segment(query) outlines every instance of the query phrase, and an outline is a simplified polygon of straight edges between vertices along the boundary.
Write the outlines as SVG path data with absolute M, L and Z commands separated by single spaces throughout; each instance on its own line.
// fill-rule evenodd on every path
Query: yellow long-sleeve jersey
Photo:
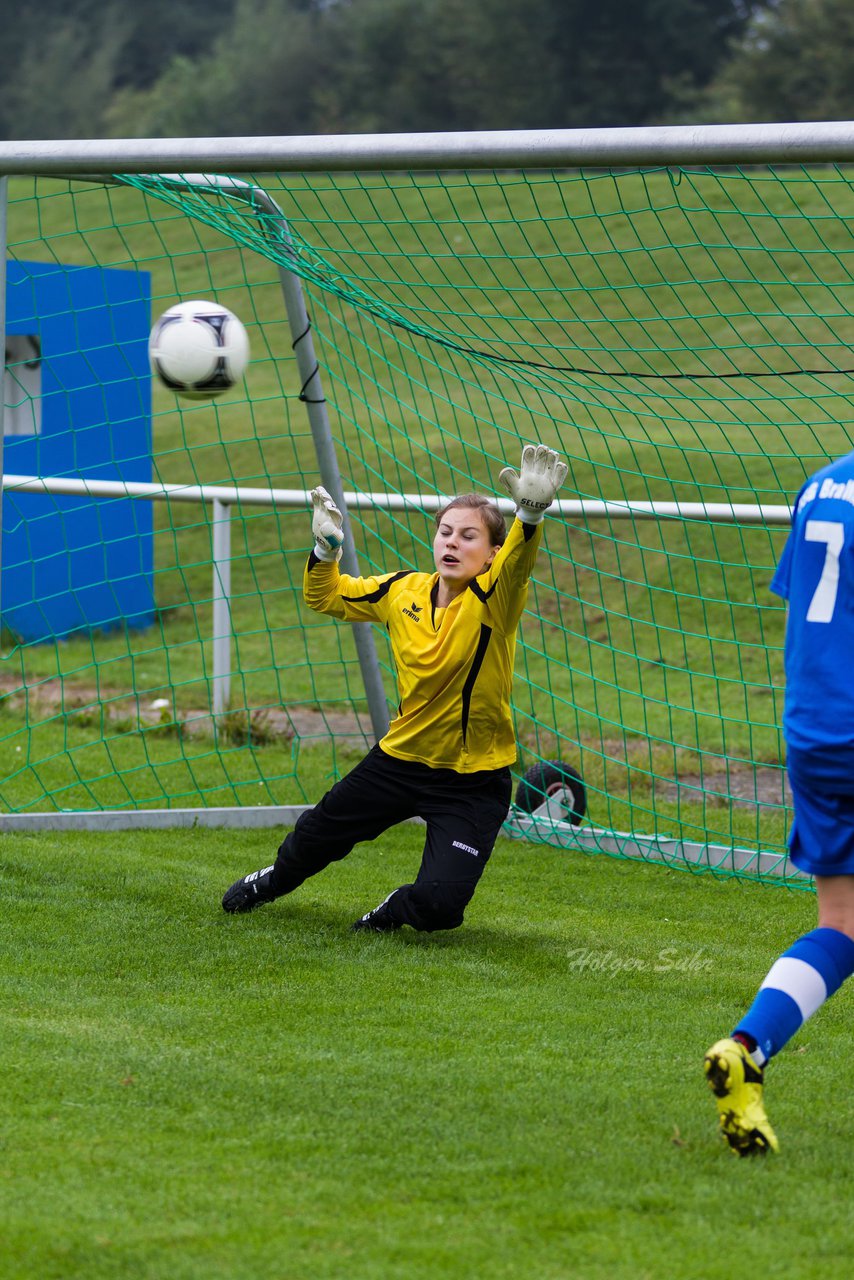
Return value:
M 516 519 L 490 566 L 444 609 L 437 606 L 439 575 L 403 570 L 368 578 L 340 574 L 337 562 L 322 562 L 311 554 L 304 573 L 304 599 L 311 609 L 343 620 L 376 622 L 387 627 L 397 672 L 399 709 L 380 745 L 385 752 L 398 758 L 465 773 L 503 767 L 516 761 L 516 750 L 510 706 L 517 628 L 527 598 L 528 584 L 541 540 L 542 525 L 527 525 Z

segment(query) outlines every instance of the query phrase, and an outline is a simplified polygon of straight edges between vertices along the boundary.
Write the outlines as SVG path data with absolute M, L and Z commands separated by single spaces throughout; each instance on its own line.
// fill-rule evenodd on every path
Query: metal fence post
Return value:
M 231 504 L 214 499 L 212 506 L 212 548 L 213 570 L 212 598 L 213 604 L 212 636 L 213 658 L 212 696 L 211 702 L 215 728 L 217 718 L 228 712 L 230 695 L 232 632 L 231 609 Z

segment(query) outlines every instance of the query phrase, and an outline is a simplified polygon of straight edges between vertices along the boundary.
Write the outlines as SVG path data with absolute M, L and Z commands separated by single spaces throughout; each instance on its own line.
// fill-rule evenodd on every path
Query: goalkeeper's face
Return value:
M 500 548 L 492 543 L 490 533 L 483 520 L 480 511 L 475 508 L 453 507 L 446 511 L 439 522 L 433 542 L 434 560 L 441 580 L 453 595 L 463 590 L 469 581 L 486 570 Z

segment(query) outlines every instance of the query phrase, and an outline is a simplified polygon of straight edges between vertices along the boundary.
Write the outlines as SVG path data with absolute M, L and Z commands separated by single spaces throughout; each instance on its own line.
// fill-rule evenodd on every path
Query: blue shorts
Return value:
M 789 750 L 788 769 L 794 803 L 795 819 L 789 835 L 789 855 L 794 865 L 804 873 L 819 876 L 854 875 L 854 774 L 846 772 L 843 752 L 838 754 L 835 763 L 839 772 L 836 777 L 829 776 L 834 770 L 815 766 L 825 763 Z

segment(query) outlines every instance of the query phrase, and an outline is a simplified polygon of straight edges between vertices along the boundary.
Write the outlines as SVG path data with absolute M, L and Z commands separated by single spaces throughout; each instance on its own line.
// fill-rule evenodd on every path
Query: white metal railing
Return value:
M 111 498 L 167 499 L 174 501 L 308 508 L 312 505 L 308 490 L 214 485 L 173 484 L 115 481 L 62 477 L 42 477 L 10 474 L 3 477 L 3 488 L 9 490 Z M 564 518 L 655 519 L 693 520 L 722 523 L 789 524 L 792 517 L 789 505 L 582 499 L 556 499 L 548 514 Z M 348 510 L 378 509 L 390 511 L 419 510 L 426 513 L 435 512 L 448 501 L 450 495 L 353 491 L 343 494 Z M 508 498 L 495 498 L 496 503 L 505 514 L 512 514 L 515 504 Z
M 231 506 L 236 505 L 308 510 L 312 504 L 309 490 L 215 485 L 154 483 L 8 474 L 2 477 L 2 489 L 8 491 L 76 496 L 106 499 L 132 499 L 212 504 L 212 714 L 219 717 L 229 709 L 232 643 L 231 598 Z M 549 516 L 567 519 L 695 520 L 705 522 L 780 525 L 791 523 L 791 507 L 779 505 L 615 500 L 565 499 L 556 501 L 550 509 Z M 449 497 L 435 494 L 399 494 L 353 491 L 343 494 L 348 511 L 374 509 L 392 512 L 415 510 L 430 513 L 439 510 Z M 512 514 L 515 504 L 509 499 L 500 498 L 495 501 L 505 514 Z

